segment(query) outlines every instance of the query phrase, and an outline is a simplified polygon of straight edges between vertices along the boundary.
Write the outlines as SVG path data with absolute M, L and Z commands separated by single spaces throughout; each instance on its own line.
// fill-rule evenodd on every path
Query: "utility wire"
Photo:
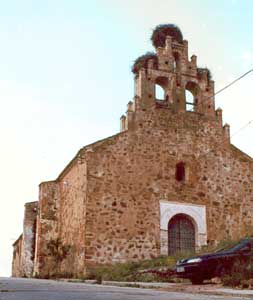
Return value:
M 221 89 L 214 93 L 214 96 L 218 94 L 222 92 L 246 76 L 250 73 L 253 72 L 253 69 L 251 69 L 245 73 Z M 253 123 L 253 119 L 251 120 L 238 130 L 232 135 L 231 134 L 231 138 L 238 134 L 243 130 L 249 126 L 249 125 Z M 211 149 L 205 153 L 199 156 L 199 157 L 203 157 L 207 155 L 215 149 Z M 205 100 L 206 100 L 213 97 L 213 96 L 210 96 L 204 99 Z M 196 106 L 200 105 L 200 103 L 196 105 L 194 105 L 193 110 Z
M 216 92 L 215 91 L 214 95 L 207 97 L 203 99 L 205 101 L 211 98 L 212 98 L 218 94 L 222 92 L 240 80 L 246 76 L 250 73 L 253 72 L 253 69 L 251 69 L 245 73 L 227 85 Z M 192 111 L 198 106 L 202 104 L 203 103 L 200 103 L 193 105 Z
M 231 137 L 231 138 L 238 134 L 239 133 L 247 127 L 252 123 L 253 123 L 253 119 L 251 120 L 246 124 L 234 133 Z
M 239 133 L 251 124 L 253 123 L 253 119 L 251 120 L 246 124 L 238 130 L 232 135 L 231 134 L 231 138 L 238 134 Z M 214 150 L 215 149 L 212 149 L 203 154 L 198 156 L 198 158 L 203 157 L 204 157 Z M 216 145 L 220 144 L 221 143 L 217 143 Z
M 215 93 L 213 94 L 216 95 L 220 93 L 237 82 L 238 81 L 245 77 L 246 76 L 250 73 L 253 72 L 253 69 L 251 69 L 239 77 L 237 78 L 233 81 L 221 89 L 219 90 Z

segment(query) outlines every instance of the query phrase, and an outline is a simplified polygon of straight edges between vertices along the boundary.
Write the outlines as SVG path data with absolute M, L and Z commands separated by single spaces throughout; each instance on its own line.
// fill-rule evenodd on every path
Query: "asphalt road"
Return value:
M 251 299 L 247 297 L 242 297 L 220 296 L 197 294 L 174 292 L 159 291 L 150 289 L 146 289 L 122 287 L 116 287 L 97 285 L 79 283 L 59 282 L 51 280 L 28 279 L 12 278 L 0 278 L 0 300 L 102 300 L 178 300 L 223 300 L 234 299 L 232 300 L 243 299 Z

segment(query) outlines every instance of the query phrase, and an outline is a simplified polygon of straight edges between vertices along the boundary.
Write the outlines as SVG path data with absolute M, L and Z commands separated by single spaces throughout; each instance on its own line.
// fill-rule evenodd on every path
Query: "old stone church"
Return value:
M 100 264 L 146 259 L 169 254 L 184 250 L 191 250 L 229 237 L 235 239 L 251 234 L 253 222 L 253 159 L 230 143 L 229 125 L 222 125 L 222 109 L 215 109 L 214 94 L 214 82 L 208 69 L 198 67 L 196 55 L 188 56 L 188 42 L 184 40 L 180 29 L 172 24 L 156 26 L 151 39 L 157 52 L 144 54 L 136 60 L 132 69 L 135 82 L 135 94 L 132 102 L 128 102 L 126 115 L 120 118 L 121 132 L 82 148 L 55 180 L 40 183 L 39 201 L 26 204 L 23 233 L 14 244 L 13 267 L 13 276 L 48 276 L 59 274 L 76 276 L 84 273 L 88 267 Z M 158 88 L 163 89 L 163 96 L 158 97 Z

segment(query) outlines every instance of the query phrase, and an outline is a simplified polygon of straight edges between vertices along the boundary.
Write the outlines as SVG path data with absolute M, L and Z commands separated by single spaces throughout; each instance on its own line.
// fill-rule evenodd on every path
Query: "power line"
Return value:
M 246 76 L 250 73 L 253 72 L 253 69 L 251 69 L 245 73 L 237 78 L 233 81 L 215 93 L 214 92 L 214 96 L 218 94 L 220 93 L 234 84 L 238 81 L 245 77 Z M 231 138 L 238 134 L 243 130 L 248 127 L 252 122 L 253 124 L 253 119 L 251 120 L 238 130 L 232 135 L 231 134 Z M 208 151 L 207 152 L 200 156 L 198 157 L 203 157 L 207 155 L 215 149 L 213 149 Z M 210 96 L 204 99 L 205 100 L 206 100 L 213 97 L 213 96 Z M 199 103 L 198 105 L 194 105 L 194 107 L 193 108 L 199 105 L 200 105 Z
M 243 130 L 247 127 L 252 123 L 253 123 L 253 119 L 251 120 L 246 124 L 235 132 L 231 137 L 232 138 L 233 137 Z
M 238 81 L 245 77 L 246 76 L 253 71 L 253 69 L 251 69 L 239 77 L 237 78 L 233 81 L 221 89 L 219 90 L 215 93 L 214 92 L 214 96 L 220 93 L 237 82 Z
M 227 85 L 216 92 L 215 91 L 214 95 L 207 97 L 203 99 L 205 101 L 211 98 L 212 98 L 218 94 L 222 92 L 240 80 L 246 76 L 250 73 L 253 72 L 253 69 L 251 69 L 245 73 L 237 78 L 233 81 Z M 196 107 L 202 104 L 203 103 L 197 103 L 199 104 L 194 104 L 192 110 L 192 112 L 195 108 Z
M 231 138 L 238 134 L 239 133 L 247 127 L 252 123 L 253 123 L 253 119 L 251 120 L 245 125 L 238 130 L 232 135 L 231 134 Z M 204 157 L 214 150 L 215 149 L 212 149 L 203 154 L 198 156 L 198 158 L 203 157 Z M 216 145 L 220 144 L 219 141 Z

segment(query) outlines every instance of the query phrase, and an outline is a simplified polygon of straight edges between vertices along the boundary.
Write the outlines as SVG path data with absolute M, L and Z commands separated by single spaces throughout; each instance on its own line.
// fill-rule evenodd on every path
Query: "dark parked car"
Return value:
M 178 261 L 176 267 L 176 273 L 177 277 L 182 278 L 186 278 L 190 279 L 193 284 L 201 284 L 206 279 L 210 279 L 214 277 L 222 277 L 234 271 L 240 266 L 248 266 L 253 260 L 253 238 L 248 238 L 242 240 L 238 243 L 228 246 L 215 252 L 190 258 L 184 259 Z

